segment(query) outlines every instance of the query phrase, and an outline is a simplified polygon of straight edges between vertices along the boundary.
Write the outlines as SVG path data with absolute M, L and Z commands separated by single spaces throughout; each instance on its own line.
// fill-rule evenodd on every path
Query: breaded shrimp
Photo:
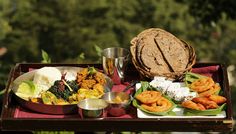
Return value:
M 201 110 L 201 108 L 194 102 L 190 100 L 189 100 L 182 102 L 182 104 L 181 105 L 186 108 L 197 110 Z
M 206 110 L 206 108 L 204 107 L 205 106 L 200 103 L 197 103 L 198 106 L 200 110 Z
M 214 109 L 219 107 L 216 102 L 213 101 L 205 97 L 195 97 L 197 98 L 193 98 L 192 101 L 196 103 L 200 103 L 206 107 L 208 109 Z
M 217 95 L 210 95 L 209 98 L 211 100 L 217 103 L 217 104 L 221 104 L 225 103 L 227 99 L 225 97 Z

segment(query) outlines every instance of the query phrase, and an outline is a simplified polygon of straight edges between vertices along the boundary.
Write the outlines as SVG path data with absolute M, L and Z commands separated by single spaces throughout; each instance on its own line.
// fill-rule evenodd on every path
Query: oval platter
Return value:
M 13 92 L 13 95 L 16 100 L 22 107 L 35 112 L 46 114 L 60 115 L 63 114 L 76 114 L 78 111 L 77 104 L 59 105 L 49 105 L 41 103 L 35 103 L 27 100 L 16 95 L 15 92 L 19 85 L 22 81 L 31 80 L 33 80 L 34 76 L 35 73 L 37 69 L 36 69 L 29 72 L 23 74 L 18 77 L 14 80 L 12 85 L 11 88 Z M 70 75 L 76 77 L 76 75 L 78 74 L 76 73 L 85 68 L 77 67 L 65 67 L 62 66 L 58 67 L 54 67 L 58 69 L 59 69 L 61 73 L 65 73 L 66 72 Z M 106 80 L 106 84 L 104 88 L 105 92 L 109 92 L 111 89 L 113 85 L 113 83 L 111 79 L 107 76 L 104 73 L 104 76 Z

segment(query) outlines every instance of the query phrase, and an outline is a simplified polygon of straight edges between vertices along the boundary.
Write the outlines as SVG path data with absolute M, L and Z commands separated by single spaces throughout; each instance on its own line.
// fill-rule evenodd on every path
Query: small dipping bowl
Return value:
M 130 97 L 131 99 L 130 95 L 124 92 L 107 92 L 107 93 L 103 95 L 102 99 L 104 99 L 109 105 L 107 109 L 107 113 L 111 116 L 116 116 L 114 117 L 121 116 L 127 113 L 127 110 L 130 104 L 130 99 L 131 101 Z
M 104 100 L 102 99 L 88 98 L 83 100 L 82 100 L 78 103 L 79 113 L 82 119 L 83 118 L 102 118 L 106 117 L 106 108 L 108 107 L 108 103 Z

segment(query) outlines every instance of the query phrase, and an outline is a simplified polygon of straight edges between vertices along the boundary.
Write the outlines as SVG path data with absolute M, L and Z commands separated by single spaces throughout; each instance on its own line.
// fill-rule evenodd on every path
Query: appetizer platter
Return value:
M 220 94 L 222 94 L 221 89 L 219 83 L 215 83 L 211 78 L 206 76 L 193 73 L 186 73 L 185 79 L 185 83 L 178 82 L 174 82 L 167 80 L 163 77 L 157 77 L 149 83 L 147 82 L 142 82 L 136 85 L 136 92 L 135 99 L 133 103 L 138 109 L 137 115 L 139 118 L 161 118 L 154 115 L 168 115 L 162 118 L 194 118 L 198 117 L 205 118 L 225 118 L 226 116 L 225 110 L 226 104 L 227 99 Z M 168 97 L 169 101 L 165 102 L 160 98 L 160 94 Z M 196 89 L 201 89 L 201 92 L 194 90 Z M 152 90 L 152 94 L 151 91 L 146 90 Z M 145 102 L 142 101 L 145 100 Z
M 170 33 L 162 29 L 156 28 L 151 28 L 143 31 L 131 40 L 130 52 L 131 54 L 131 62 L 127 66 L 125 73 L 125 82 L 115 85 L 110 78 L 103 74 L 103 66 L 100 64 L 53 64 L 21 63 L 16 65 L 10 73 L 7 87 L 7 91 L 4 98 L 2 116 L 2 128 L 6 130 L 62 130 L 85 131 L 107 131 L 107 127 L 111 131 L 231 131 L 233 127 L 233 120 L 231 98 L 226 68 L 224 64 L 216 63 L 196 63 L 196 54 L 193 47 L 186 42 L 179 39 Z M 20 127 L 16 124 L 23 122 L 28 125 Z M 44 124 L 49 124 L 46 128 Z

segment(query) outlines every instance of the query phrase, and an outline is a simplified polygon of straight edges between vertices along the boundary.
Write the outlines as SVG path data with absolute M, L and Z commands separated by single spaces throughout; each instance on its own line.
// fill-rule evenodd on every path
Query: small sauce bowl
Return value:
M 106 108 L 108 107 L 108 103 L 104 100 L 102 99 L 88 98 L 83 100 L 82 100 L 78 103 L 79 113 L 82 119 L 83 118 L 102 118 L 106 117 Z
M 127 110 L 130 104 L 131 99 L 130 95 L 124 92 L 108 92 L 102 96 L 102 99 L 106 101 L 109 105 L 109 107 L 107 109 L 108 114 L 112 116 L 121 116 L 127 113 Z

